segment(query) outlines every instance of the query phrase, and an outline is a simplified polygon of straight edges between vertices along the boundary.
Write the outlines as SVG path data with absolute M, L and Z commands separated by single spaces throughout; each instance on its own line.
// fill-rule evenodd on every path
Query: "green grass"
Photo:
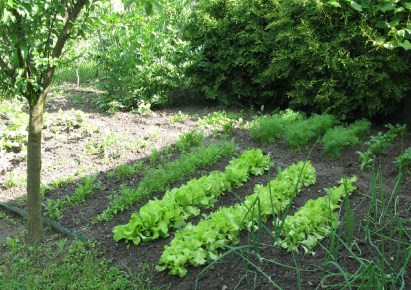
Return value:
M 371 124 L 368 120 L 359 120 L 352 124 L 347 127 L 340 126 L 330 129 L 324 134 L 323 139 L 324 150 L 326 155 L 330 157 L 335 158 L 341 155 L 341 152 L 344 147 L 356 145 L 359 141 L 359 137 L 363 136 L 369 132 Z
M 111 267 L 110 263 L 104 259 L 94 244 L 77 241 L 71 243 L 64 239 L 57 239 L 48 245 L 36 246 L 29 246 L 17 238 L 11 238 L 9 237 L 1 247 L 0 274 L 0 289 L 16 290 L 21 289 L 107 289 L 153 289 L 150 283 L 152 272 L 146 267 L 143 271 L 136 275 L 126 272 L 116 267 Z
M 88 61 L 84 61 L 78 66 L 79 84 L 89 83 L 98 79 L 96 77 L 97 64 L 89 59 Z M 76 67 L 74 65 L 70 65 L 72 66 L 59 68 L 56 72 L 53 81 L 53 83 L 58 85 L 64 83 L 77 83 Z

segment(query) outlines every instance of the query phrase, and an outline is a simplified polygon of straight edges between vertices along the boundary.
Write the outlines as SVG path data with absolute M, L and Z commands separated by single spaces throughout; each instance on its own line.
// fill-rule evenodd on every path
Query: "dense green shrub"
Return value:
M 336 157 L 340 156 L 342 149 L 347 146 L 351 146 L 357 144 L 359 141 L 359 137 L 364 135 L 368 133 L 372 124 L 367 120 L 359 120 L 352 124 L 347 127 L 339 126 L 331 129 L 326 132 L 323 138 L 324 148 L 325 154 L 331 157 Z
M 207 97 L 225 103 L 252 103 L 256 105 L 268 103 L 316 112 L 328 112 L 343 118 L 353 118 L 391 112 L 396 102 L 400 101 L 411 84 L 410 63 L 406 61 L 406 55 L 403 50 L 377 49 L 365 34 L 368 23 L 353 9 L 344 9 L 328 5 L 329 1 L 310 1 L 289 0 L 269 1 L 257 0 L 253 1 L 239 0 L 199 0 L 194 10 L 192 20 L 187 35 L 194 48 L 200 48 L 201 57 L 190 70 L 192 84 Z
M 336 118 L 332 115 L 315 115 L 306 120 L 299 121 L 291 125 L 286 128 L 286 141 L 289 146 L 294 149 L 298 149 L 306 145 L 311 141 L 315 139 L 320 137 L 337 122 Z
M 106 90 L 106 94 L 100 96 L 98 102 L 100 106 L 106 109 L 124 108 L 129 109 L 137 108 L 142 102 L 158 104 L 166 103 L 169 93 L 184 86 L 184 76 L 186 68 L 190 65 L 190 57 L 192 53 L 187 42 L 182 40 L 182 31 L 187 20 L 191 1 L 187 0 L 180 1 L 174 0 L 168 1 L 157 1 L 161 8 L 155 10 L 153 14 L 149 16 L 145 15 L 142 1 L 133 4 L 123 13 L 106 13 L 106 24 L 100 32 L 100 41 L 96 58 L 100 62 L 104 80 L 103 85 Z

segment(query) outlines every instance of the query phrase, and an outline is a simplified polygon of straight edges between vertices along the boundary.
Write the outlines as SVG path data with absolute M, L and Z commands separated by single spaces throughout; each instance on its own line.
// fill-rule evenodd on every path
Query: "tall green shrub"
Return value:
M 201 49 L 201 57 L 190 70 L 192 82 L 206 97 L 226 103 L 247 103 L 262 104 L 266 103 L 314 112 L 329 112 L 341 118 L 353 118 L 391 112 L 396 104 L 410 88 L 411 81 L 410 64 L 406 59 L 406 53 L 400 49 L 388 50 L 375 47 L 366 34 L 370 21 L 353 9 L 343 9 L 330 5 L 330 1 L 298 0 L 256 1 L 236 0 L 199 0 L 195 7 L 187 36 L 193 47 Z M 382 17 L 370 13 L 367 17 Z
M 142 6 L 145 4 L 138 1 L 127 8 L 125 12 L 106 14 L 106 24 L 100 32 L 100 40 L 96 57 L 100 63 L 105 74 L 103 83 L 106 93 L 100 97 L 98 102 L 102 108 L 122 107 L 129 109 L 135 108 L 142 103 L 166 103 L 169 93 L 185 85 L 184 77 L 186 68 L 190 65 L 191 52 L 188 42 L 182 40 L 182 33 L 190 11 L 191 1 L 186 0 L 157 1 L 158 6 L 151 15 L 146 15 Z

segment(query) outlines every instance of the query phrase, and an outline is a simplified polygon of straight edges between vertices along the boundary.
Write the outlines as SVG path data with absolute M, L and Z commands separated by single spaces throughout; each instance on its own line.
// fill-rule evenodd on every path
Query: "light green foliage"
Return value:
M 0 151 L 3 149 L 7 150 L 18 151 L 22 151 L 27 143 L 27 137 L 28 133 L 27 130 L 28 116 L 25 112 L 23 103 L 16 100 L 12 103 L 8 101 L 4 101 L 0 103 L 0 119 L 5 123 L 0 126 Z
M 184 228 L 177 231 L 172 241 L 170 246 L 166 246 L 157 266 L 157 270 L 161 271 L 168 268 L 171 275 L 177 275 L 181 277 L 186 275 L 188 265 L 198 266 L 203 265 L 209 261 L 213 261 L 217 259 L 219 255 L 219 251 L 229 244 L 238 242 L 238 236 L 240 231 L 246 229 L 252 230 L 255 229 L 256 220 L 260 217 L 265 220 L 269 215 L 278 214 L 285 210 L 296 194 L 302 189 L 303 185 L 308 186 L 314 184 L 316 180 L 315 170 L 309 161 L 294 164 L 278 173 L 278 176 L 270 182 L 268 186 L 257 185 L 253 194 L 246 197 L 245 202 L 228 207 L 222 207 L 208 216 L 207 218 L 202 220 L 195 226 L 190 223 Z M 260 209 L 255 205 L 259 199 Z
M 276 114 L 263 116 L 257 118 L 251 128 L 251 138 L 264 142 L 272 142 L 283 136 L 286 130 L 286 126 L 301 120 L 305 118 L 303 114 L 299 112 L 296 112 L 290 109 L 284 111 Z
M 45 119 L 44 123 L 44 127 L 49 129 L 55 133 L 64 132 L 62 131 L 68 132 L 81 127 L 86 118 L 86 114 L 81 111 L 72 109 L 68 111 L 64 111 L 60 109 L 57 113 L 50 116 L 49 114 L 45 114 L 44 119 Z
M 204 134 L 195 130 L 191 130 L 191 131 L 184 133 L 182 133 L 179 137 L 179 139 L 175 145 L 175 147 L 179 152 L 183 152 L 187 151 L 193 147 L 199 146 L 203 141 L 204 139 Z
M 397 165 L 400 171 L 407 173 L 410 173 L 411 171 L 411 147 L 408 147 L 406 150 L 397 157 L 396 156 L 395 162 Z
M 265 170 L 268 170 L 270 165 L 269 157 L 264 155 L 260 149 L 249 150 L 244 151 L 239 158 L 230 161 L 224 172 L 213 172 L 207 176 L 204 176 L 198 179 L 192 179 L 182 186 L 165 192 L 164 197 L 160 200 L 156 199 L 150 200 L 147 204 L 140 208 L 139 212 L 132 215 L 127 225 L 120 225 L 113 228 L 114 238 L 117 242 L 122 239 L 130 240 L 137 245 L 141 242 L 168 237 L 170 228 L 179 228 L 183 226 L 186 220 L 199 215 L 202 208 L 207 208 L 212 207 L 219 197 L 227 191 L 230 191 L 248 181 L 250 174 L 257 175 L 263 174 Z
M 335 158 L 341 155 L 341 151 L 344 147 L 356 145 L 359 141 L 359 137 L 363 136 L 369 132 L 371 124 L 368 120 L 360 120 L 355 122 L 347 127 L 338 126 L 328 130 L 323 137 L 324 150 L 327 155 Z
M 136 109 L 143 102 L 150 104 L 163 104 L 168 102 L 169 93 L 188 85 L 185 76 L 185 72 L 194 55 L 187 41 L 182 40 L 182 33 L 189 14 L 192 1 L 160 0 L 153 7 L 153 13 L 149 16 L 143 14 L 143 1 L 136 1 L 123 13 L 104 13 L 105 24 L 100 30 L 100 41 L 96 49 L 96 57 L 105 73 L 105 79 L 102 85 L 108 92 L 99 96 L 98 104 L 103 108 L 109 108 L 114 100 L 117 106 L 126 109 Z
M 394 126 L 388 123 L 385 127 L 389 130 L 384 133 L 379 131 L 377 135 L 371 136 L 369 141 L 365 142 L 366 147 L 367 145 L 367 150 L 364 152 L 357 151 L 356 153 L 359 155 L 360 163 L 360 169 L 363 170 L 367 168 L 370 168 L 376 158 L 378 154 L 385 152 L 392 144 L 396 140 L 403 137 L 407 129 L 407 125 L 400 125 L 398 124 Z
M 7 188 L 17 187 L 25 184 L 26 183 L 26 179 L 25 177 L 17 176 L 16 175 L 14 172 L 8 172 L 7 174 L 7 178 L 4 185 Z
M 52 289 L 152 289 L 149 281 L 151 273 L 143 270 L 136 275 L 130 276 L 124 273 L 124 271 L 116 267 L 111 267 L 110 263 L 102 257 L 95 245 L 78 241 L 74 241 L 70 244 L 64 239 L 55 241 L 50 245 L 44 245 L 33 247 L 25 244 L 17 238 L 12 238 L 8 237 L 4 245 L 0 245 L 4 254 L 0 263 L 0 283 L 1 289 L 31 289 L 35 290 Z
M 404 6 L 402 11 L 392 10 L 383 15 L 369 12 L 363 18 L 353 8 L 341 9 L 323 3 L 331 1 L 295 0 L 265 1 L 261 0 L 201 0 L 194 6 L 192 20 L 187 30 L 186 39 L 191 41 L 193 48 L 200 48 L 201 57 L 191 67 L 189 71 L 193 85 L 208 98 L 214 99 L 226 104 L 253 104 L 257 106 L 269 104 L 279 107 L 289 107 L 310 112 L 327 112 L 335 115 L 342 119 L 349 118 L 355 119 L 372 116 L 376 114 L 392 112 L 397 102 L 403 98 L 411 85 L 410 62 L 406 61 L 407 55 L 398 50 L 375 49 L 367 34 L 375 22 L 385 26 L 384 30 L 392 26 L 399 27 L 394 23 L 384 21 L 392 18 L 388 15 L 401 15 L 401 34 L 409 35 L 409 27 L 403 27 L 409 12 Z M 345 6 L 356 1 L 337 1 Z M 403 6 L 406 1 L 395 1 L 397 6 Z M 373 1 L 357 1 L 363 3 Z
M 363 34 L 376 46 L 391 49 L 399 47 L 403 48 L 405 50 L 411 50 L 411 22 L 410 20 L 411 4 L 408 0 L 375 0 L 349 1 L 334 0 L 321 2 L 343 9 L 355 9 L 360 15 L 366 25 L 363 25 L 364 29 Z
M 325 189 L 327 195 L 314 200 L 310 199 L 293 215 L 287 216 L 282 226 L 281 234 L 284 238 L 275 244 L 289 251 L 293 251 L 298 252 L 298 247 L 302 247 L 306 253 L 311 251 L 318 243 L 332 232 L 338 226 L 338 214 L 335 210 L 339 208 L 341 200 L 352 193 L 356 188 L 353 184 L 357 179 L 354 175 L 352 178 L 339 180 L 340 185 L 329 189 Z
M 337 119 L 332 115 L 323 114 L 325 115 L 315 115 L 306 120 L 299 121 L 286 127 L 286 141 L 289 146 L 294 149 L 299 149 L 306 145 L 311 141 L 321 137 L 326 131 L 332 127 L 337 123 Z
M 99 182 L 96 182 L 97 176 L 88 176 L 82 179 L 83 184 L 79 185 L 73 193 L 64 197 L 65 198 L 54 200 L 49 198 L 46 203 L 46 211 L 49 216 L 53 218 L 60 218 L 64 208 L 83 203 L 85 202 L 87 198 L 94 194 L 96 190 L 100 190 L 101 186 Z
M 108 173 L 108 177 L 113 179 L 115 175 L 116 176 L 121 179 L 125 179 L 131 177 L 136 174 L 140 172 L 143 168 L 143 161 L 140 161 L 133 164 L 123 164 L 118 166 Z
M 240 114 L 232 113 L 228 113 L 224 111 L 215 111 L 204 116 L 199 118 L 198 123 L 201 127 L 213 129 L 214 134 L 216 134 L 220 131 L 225 134 L 232 133 L 236 125 L 242 124 L 243 120 Z
M 183 122 L 185 120 L 190 118 L 190 116 L 181 112 L 180 110 L 178 113 L 170 117 L 170 123 L 173 124 L 177 122 Z
M 233 142 L 224 142 L 217 144 L 212 144 L 208 147 L 202 146 L 198 147 L 187 153 L 182 154 L 180 158 L 175 161 L 160 165 L 156 168 L 150 168 L 145 171 L 144 177 L 137 188 L 129 188 L 123 189 L 121 195 L 114 195 L 107 208 L 100 214 L 96 218 L 97 221 L 107 221 L 111 219 L 119 213 L 127 209 L 138 201 L 154 192 L 163 190 L 166 186 L 183 178 L 191 174 L 200 169 L 215 163 L 223 157 L 230 156 L 235 153 L 236 148 Z

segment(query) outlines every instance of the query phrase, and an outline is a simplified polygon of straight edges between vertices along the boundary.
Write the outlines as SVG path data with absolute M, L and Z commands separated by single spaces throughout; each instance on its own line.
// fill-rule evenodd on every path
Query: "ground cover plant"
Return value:
M 162 199 L 157 199 L 151 200 L 145 205 L 141 207 L 138 213 L 132 214 L 129 222 L 125 225 L 120 225 L 113 228 L 114 238 L 117 242 L 122 239 L 131 240 L 136 246 L 141 242 L 153 240 L 159 237 L 164 238 L 168 237 L 170 229 L 183 227 L 187 220 L 200 214 L 202 208 L 212 207 L 219 197 L 227 191 L 231 191 L 247 182 L 250 174 L 257 175 L 263 174 L 265 170 L 269 170 L 269 156 L 264 156 L 261 150 L 249 150 L 244 152 L 236 159 L 232 159 L 222 172 L 216 171 L 206 176 L 188 181 L 185 185 L 167 191 Z
M 371 126 L 371 122 L 367 120 L 359 120 L 346 127 L 338 126 L 328 130 L 324 135 L 322 140 L 324 148 L 325 154 L 328 156 L 335 158 L 341 155 L 341 151 L 344 147 L 356 145 L 359 141 L 359 137 L 366 135 L 369 131 Z
M 52 238 L 54 243 L 35 247 L 29 247 L 18 237 L 13 238 L 8 238 L 5 243 L 1 245 L 2 249 L 6 251 L 0 263 L 0 288 L 5 289 L 58 289 L 56 288 L 74 289 L 150 289 L 150 283 L 146 281 L 149 276 L 149 271 L 138 276 L 131 276 L 126 273 L 117 267 L 110 267 L 110 262 L 101 258 L 101 254 L 98 250 L 96 246 L 90 243 L 78 241 L 70 242 L 65 239 Z

